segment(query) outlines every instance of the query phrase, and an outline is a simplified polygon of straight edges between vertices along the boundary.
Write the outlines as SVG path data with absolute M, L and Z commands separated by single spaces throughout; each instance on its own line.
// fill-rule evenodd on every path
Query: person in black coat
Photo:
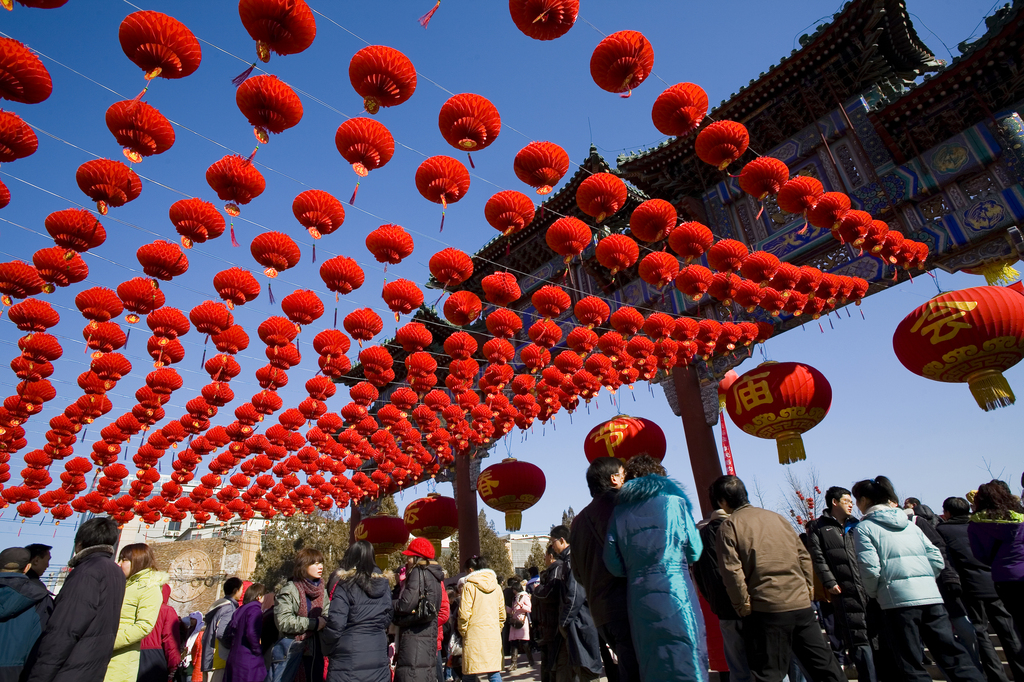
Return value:
M 52 609 L 52 601 L 46 588 L 38 579 L 30 578 L 27 574 L 30 570 L 30 552 L 27 548 L 13 547 L 0 551 L 0 682 L 17 682 L 25 669 L 29 669 L 38 652 L 38 643 Z
M 610 521 L 615 508 L 618 491 L 625 480 L 625 470 L 620 459 L 610 457 L 600 457 L 592 461 L 586 473 L 587 484 L 593 499 L 574 519 L 570 530 L 569 543 L 572 548 L 573 560 L 570 565 L 573 575 L 585 590 L 591 615 L 603 643 L 611 647 L 619 661 L 616 667 L 610 665 L 610 656 L 605 656 L 606 647 L 602 645 L 601 652 L 609 682 L 639 682 L 640 674 L 629 623 L 626 596 L 626 579 L 611 575 L 604 562 L 604 548 Z
M 826 509 L 808 528 L 808 547 L 815 570 L 835 609 L 835 625 L 858 673 L 858 679 L 875 682 L 876 676 L 867 622 L 868 598 L 863 587 L 852 532 L 859 522 L 852 517 L 853 499 L 849 490 L 836 486 L 827 489 L 825 496 Z
M 75 537 L 75 553 L 67 565 L 72 569 L 54 603 L 53 611 L 43 632 L 39 647 L 39 655 L 32 668 L 26 682 L 102 682 L 113 652 L 125 590 L 125 576 L 120 566 L 113 561 L 114 547 L 118 539 L 117 525 L 111 518 L 93 518 L 82 524 Z
M 444 572 L 434 559 L 434 548 L 426 538 L 416 538 L 404 552 L 408 559 L 405 583 L 394 606 L 394 621 L 400 628 L 397 647 L 394 682 L 436 682 L 437 677 L 438 627 L 438 615 L 441 609 Z M 433 606 L 433 615 L 420 613 L 421 599 Z
M 989 636 L 989 626 L 996 633 L 1002 645 L 1015 680 L 1024 682 L 1024 652 L 1014 630 L 1013 619 L 999 598 L 992 579 L 990 567 L 977 559 L 972 552 L 968 535 L 968 526 L 970 519 L 970 504 L 965 498 L 949 497 L 943 503 L 943 522 L 938 525 L 936 530 L 946 544 L 946 558 L 959 575 L 963 591 L 961 598 L 969 618 L 977 633 L 978 648 L 983 670 L 989 682 L 1008 682 L 1003 667 Z
M 327 682 L 391 682 L 387 631 L 393 616 L 389 582 L 394 576 L 390 573 L 384 574 L 375 565 L 372 545 L 365 541 L 358 541 L 349 547 L 341 563 L 341 568 L 332 575 L 328 583 L 331 604 L 326 626 L 320 635 L 329 661 Z

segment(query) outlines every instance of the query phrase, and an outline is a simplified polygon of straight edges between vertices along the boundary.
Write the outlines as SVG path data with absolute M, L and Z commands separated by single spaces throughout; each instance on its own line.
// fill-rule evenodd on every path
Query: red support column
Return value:
M 711 511 L 710 502 L 707 498 L 707 491 L 712 482 L 723 474 L 714 433 L 705 416 L 704 403 L 696 368 L 692 366 L 676 367 L 673 372 L 673 380 L 695 484 L 697 489 L 696 496 L 701 508 L 702 516 L 706 517 Z
M 460 454 L 455 456 L 456 462 L 456 482 L 455 487 L 459 526 L 458 538 L 459 544 L 459 563 L 461 568 L 468 558 L 480 555 L 480 544 L 478 518 L 477 496 L 471 469 L 472 460 L 470 456 Z

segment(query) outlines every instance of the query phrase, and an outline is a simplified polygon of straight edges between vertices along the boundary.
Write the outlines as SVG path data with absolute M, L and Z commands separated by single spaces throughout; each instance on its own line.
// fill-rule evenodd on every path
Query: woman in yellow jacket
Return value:
M 119 562 L 127 580 L 113 654 L 106 671 L 104 682 L 126 682 L 136 680 L 140 661 L 141 640 L 153 630 L 157 622 L 162 601 L 161 586 L 169 580 L 167 574 L 158 571 L 153 550 L 145 544 L 134 544 L 123 547 L 119 555 Z
M 501 632 L 506 616 L 504 597 L 493 570 L 489 569 L 484 557 L 472 557 L 466 561 L 465 568 L 469 573 L 462 588 L 458 627 L 463 644 L 462 672 L 465 677 L 475 676 L 489 682 L 500 682 L 503 659 Z

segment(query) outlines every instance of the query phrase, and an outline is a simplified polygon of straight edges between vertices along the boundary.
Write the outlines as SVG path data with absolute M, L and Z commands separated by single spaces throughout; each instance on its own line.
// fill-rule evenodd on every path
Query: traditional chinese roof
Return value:
M 1024 97 L 1024 0 L 1015 0 L 1012 5 L 1007 4 L 985 19 L 987 30 L 982 37 L 972 42 L 959 44 L 961 54 L 936 74 L 925 77 L 923 81 L 904 92 L 893 92 L 876 103 L 870 118 L 898 163 L 903 163 L 947 139 L 991 117 L 995 113 L 1014 105 Z
M 831 23 L 821 26 L 812 34 L 801 38 L 802 47 L 758 77 L 711 112 L 710 120 L 734 120 L 746 125 L 750 133 L 752 150 L 766 153 L 816 121 L 850 98 L 877 87 L 880 92 L 900 92 L 924 73 L 938 70 L 943 65 L 917 36 L 903 0 L 853 0 L 834 16 Z M 666 198 L 699 195 L 721 179 L 720 174 L 697 159 L 693 148 L 696 132 L 685 137 L 672 138 L 651 149 L 618 157 L 619 174 L 653 196 Z M 754 158 L 751 150 L 746 156 Z
M 481 279 L 497 270 L 508 270 L 521 279 L 521 275 L 534 272 L 551 260 L 558 257 L 546 244 L 545 235 L 548 227 L 562 216 L 574 216 L 592 225 L 593 219 L 581 212 L 576 203 L 575 195 L 580 183 L 592 174 L 604 172 L 616 173 L 592 144 L 587 157 L 570 179 L 538 207 L 533 221 L 521 231 L 508 236 L 500 235 L 492 239 L 473 255 L 474 272 L 471 278 L 462 284 L 459 289 L 470 291 L 483 298 Z M 619 212 L 605 220 L 601 227 L 612 232 L 621 232 L 628 224 L 628 218 L 634 208 L 648 198 L 644 193 L 627 184 L 627 203 Z M 441 284 L 431 277 L 426 286 L 430 288 L 441 289 Z

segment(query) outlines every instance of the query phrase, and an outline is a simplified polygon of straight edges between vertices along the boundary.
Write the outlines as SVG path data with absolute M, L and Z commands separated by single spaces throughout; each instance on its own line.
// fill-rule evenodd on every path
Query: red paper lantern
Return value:
M 388 306 L 395 314 L 397 319 L 399 314 L 408 314 L 422 305 L 424 300 L 424 295 L 417 285 L 409 280 L 403 279 L 396 279 L 385 284 L 382 293 L 382 298 Z
M 308 325 L 321 317 L 324 311 L 324 305 L 317 295 L 311 290 L 297 290 L 282 299 L 281 304 L 282 310 L 291 322 L 297 325 Z
M 402 518 L 380 515 L 362 519 L 353 532 L 356 540 L 365 540 L 373 545 L 377 565 L 382 569 L 387 569 L 389 555 L 404 549 L 409 537 L 409 532 Z
M 345 219 L 345 211 L 340 201 L 325 191 L 313 189 L 302 192 L 295 197 L 292 206 L 293 214 L 314 239 L 318 239 L 323 235 L 331 234 L 341 227 Z
M 383 322 L 378 314 L 369 308 L 355 310 L 347 315 L 343 321 L 343 325 L 348 334 L 360 342 L 369 340 L 382 331 L 383 327 Z
M 798 175 L 787 181 L 778 192 L 777 203 L 780 209 L 788 214 L 803 215 L 815 204 L 824 191 L 821 182 L 812 177 Z
M 181 237 L 182 245 L 186 248 L 191 248 L 194 243 L 204 243 L 210 239 L 214 239 L 222 235 L 226 228 L 225 220 L 212 204 L 197 198 L 190 198 L 177 201 L 169 208 L 169 218 Z
M 629 226 L 631 234 L 639 240 L 650 243 L 663 240 L 675 228 L 677 219 L 677 212 L 670 202 L 660 199 L 650 199 L 640 204 L 631 214 Z
M 116 286 L 117 294 L 126 309 L 130 313 L 125 319 L 131 324 L 139 321 L 141 315 L 145 315 L 163 306 L 165 301 L 165 296 L 154 280 L 138 277 L 126 281 Z
M 837 229 L 843 217 L 851 208 L 851 201 L 846 194 L 839 192 L 827 192 L 820 195 L 814 205 L 808 209 L 806 214 L 809 222 L 816 227 L 830 229 Z
M 732 301 L 736 294 L 740 282 L 740 278 L 729 272 L 718 272 L 713 275 L 711 283 L 708 288 L 708 294 L 713 298 L 717 299 L 727 306 L 731 306 Z
M 363 285 L 365 276 L 363 271 L 354 260 L 343 255 L 339 255 L 325 261 L 320 268 L 320 276 L 329 290 L 342 294 L 347 294 Z
M 288 236 L 279 232 L 265 232 L 255 237 L 251 242 L 250 249 L 253 258 L 264 267 L 264 274 L 273 279 L 281 272 L 296 266 L 299 262 L 301 253 L 296 243 Z
M 742 156 L 749 144 L 749 135 L 745 126 L 733 121 L 716 121 L 704 128 L 697 136 L 694 147 L 696 155 L 704 162 L 723 170 Z
M 1005 287 L 985 286 L 940 294 L 913 311 L 898 325 L 893 338 L 894 350 L 898 359 L 911 372 L 936 381 L 967 383 L 979 406 L 986 411 L 1013 404 L 1016 398 L 1002 373 L 1017 364 L 1024 356 L 1024 295 Z
M 290 87 L 275 76 L 263 74 L 250 78 L 241 84 L 236 91 L 236 104 L 241 112 L 253 127 L 256 136 L 262 144 L 269 142 L 268 133 L 280 134 L 285 130 L 298 124 L 301 120 L 303 113 L 301 100 Z
M 151 277 L 166 281 L 170 281 L 175 277 L 185 273 L 188 269 L 189 265 L 188 259 L 176 244 L 161 240 L 157 240 L 139 248 L 136 255 L 145 273 Z
M 781 260 L 775 255 L 765 251 L 755 251 L 744 258 L 740 267 L 740 271 L 743 276 L 759 285 L 767 285 L 778 271 L 781 266 Z
M 10 192 L 6 185 L 0 180 L 0 209 L 2 209 L 9 205 L 11 197 Z
M 639 256 L 639 247 L 634 240 L 625 235 L 619 234 L 612 234 L 599 241 L 595 250 L 595 257 L 601 265 L 609 270 L 612 276 L 623 270 L 627 269 L 636 263 Z
M 821 422 L 828 413 L 832 399 L 832 391 L 828 381 L 819 371 L 807 365 L 793 362 L 773 363 L 764 363 L 742 375 L 731 386 L 725 395 L 727 409 L 733 421 L 747 433 L 756 437 L 777 440 L 780 463 L 787 464 L 807 458 L 801 435 Z
M 574 314 L 579 322 L 589 328 L 602 325 L 609 317 L 610 313 L 610 309 L 607 303 L 603 300 L 594 296 L 587 296 L 578 301 L 574 307 Z
M 302 52 L 312 44 L 316 34 L 315 20 L 312 12 L 304 0 L 241 0 L 239 4 L 239 15 L 243 25 L 253 40 L 257 41 L 257 56 L 265 63 L 269 61 L 271 51 L 283 56 Z
M 528 185 L 537 188 L 537 193 L 543 195 L 549 194 L 553 190 L 553 186 L 558 183 L 568 170 L 570 162 L 567 153 L 559 146 L 550 142 L 532 142 L 518 152 L 514 160 L 513 168 L 516 175 L 519 179 Z
M 679 271 L 679 261 L 671 254 L 664 251 L 658 251 L 647 254 L 640 263 L 639 272 L 641 279 L 655 288 L 660 289 L 673 282 Z
M 506 272 L 495 272 L 482 278 L 481 285 L 488 302 L 500 306 L 506 306 L 519 299 L 522 294 L 514 274 Z
M 36 251 L 33 255 L 33 264 L 40 278 L 47 283 L 43 289 L 49 293 L 53 291 L 55 287 L 65 287 L 82 281 L 88 277 L 89 269 L 87 265 L 76 252 L 72 252 L 72 259 L 67 257 L 68 252 L 62 247 L 52 247 Z
M 396 330 L 395 339 L 403 348 L 407 352 L 415 352 L 422 351 L 430 345 L 433 340 L 433 336 L 426 326 L 420 323 L 415 322 L 411 322 L 404 325 Z
M 444 286 L 457 286 L 471 277 L 473 272 L 473 264 L 472 259 L 460 250 L 452 248 L 445 248 L 431 256 L 428 264 L 431 275 Z
M 163 153 L 171 147 L 175 140 L 174 129 L 168 120 L 156 109 L 145 102 L 138 100 L 124 100 L 113 104 L 107 110 L 105 116 L 106 125 L 119 145 L 124 146 L 124 155 L 133 162 L 141 162 L 144 157 Z
M 35 104 L 46 100 L 52 92 L 52 83 L 50 75 L 39 59 L 22 43 L 13 39 L 0 37 L 0 98 L 25 104 Z
M 95 216 L 89 211 L 82 209 L 65 209 L 49 214 L 44 221 L 44 226 L 58 247 L 83 253 L 104 243 L 106 238 L 106 231 Z
M 535 465 L 509 457 L 496 464 L 487 467 L 480 475 L 477 481 L 477 489 L 485 503 L 492 508 L 505 513 L 506 529 L 513 533 L 521 528 L 522 512 L 531 507 L 542 497 L 546 487 L 546 481 L 542 470 Z
M 497 193 L 488 199 L 484 208 L 485 220 L 493 227 L 504 235 L 514 234 L 529 225 L 534 218 L 535 208 L 531 200 L 525 195 L 519 192 L 511 190 L 506 190 Z
M 465 166 L 451 157 L 443 156 L 435 156 L 427 159 L 418 167 L 415 177 L 416 187 L 422 196 L 432 202 L 441 204 L 445 209 L 448 204 L 457 202 L 464 197 L 470 186 L 470 178 L 469 173 Z
M 789 179 L 789 169 L 785 163 L 772 157 L 761 156 L 746 164 L 740 174 L 738 184 L 743 191 L 759 200 L 763 200 L 770 194 L 774 195 L 778 194 L 782 187 Z
M 60 317 L 48 302 L 33 299 L 29 299 L 11 306 L 8 312 L 9 319 L 22 331 L 29 332 L 43 332 L 59 323 Z
M 404 514 L 404 522 L 410 533 L 416 537 L 424 537 L 431 541 L 435 549 L 435 556 L 440 556 L 440 542 L 455 533 L 458 528 L 458 512 L 455 500 L 448 497 L 443 497 L 436 493 L 430 493 L 426 497 L 415 500 L 406 507 Z
M 220 160 L 211 165 L 206 172 L 206 179 L 209 185 L 217 194 L 220 199 L 226 201 L 225 209 L 230 215 L 237 216 L 240 212 L 238 204 L 245 205 L 265 191 L 266 183 L 262 175 L 249 160 L 237 155 L 226 155 Z
M 663 430 L 655 423 L 645 418 L 639 418 L 626 415 L 622 415 L 593 427 L 586 437 L 584 443 L 584 453 L 589 463 L 600 457 L 615 457 L 625 462 L 634 457 L 641 455 L 648 455 L 659 461 L 663 460 L 667 450 L 667 442 Z
M 625 204 L 627 197 L 627 189 L 623 181 L 610 173 L 596 173 L 589 176 L 581 182 L 576 191 L 576 202 L 581 211 L 594 218 L 599 223 L 609 216 L 618 212 Z
M 668 88 L 659 95 L 652 108 L 652 117 L 655 127 L 664 135 L 683 137 L 697 129 L 707 113 L 709 105 L 708 96 L 703 89 L 692 83 L 679 83 Z
M 438 125 L 442 135 L 449 144 L 457 149 L 469 151 L 482 150 L 494 142 L 501 130 L 501 121 L 499 112 L 491 102 L 480 95 L 466 93 L 455 95 L 445 102 L 439 113 Z
M 688 263 L 702 256 L 714 243 L 714 235 L 708 227 L 698 222 L 684 222 L 673 229 L 668 235 L 668 247 Z
M 108 207 L 119 207 L 135 199 L 140 195 L 142 188 L 141 181 L 136 173 L 123 163 L 107 159 L 96 159 L 83 163 L 76 172 L 76 181 L 81 190 L 91 199 L 97 203 L 97 209 L 101 215 L 106 215 Z
M 444 316 L 450 323 L 456 326 L 464 326 L 470 324 L 478 318 L 482 310 L 480 299 L 470 291 L 459 291 L 450 295 L 446 300 L 443 307 Z
M 113 290 L 101 287 L 92 287 L 77 294 L 75 298 L 75 304 L 85 318 L 95 322 L 106 322 L 122 313 L 124 308 L 121 301 Z
M 636 334 L 641 328 L 645 321 L 643 315 L 635 309 L 629 306 L 621 306 L 612 313 L 610 317 L 610 324 L 615 330 L 627 338 Z
M 509 5 L 510 14 L 517 28 L 526 35 L 537 40 L 553 40 L 567 33 L 573 26 L 578 16 L 579 8 L 579 0 L 510 0 Z
M 736 240 L 724 239 L 711 246 L 707 252 L 708 265 L 711 269 L 723 272 L 733 272 L 740 269 L 744 259 L 748 257 L 749 251 L 746 245 Z
M 369 233 L 365 242 L 368 249 L 374 256 L 378 262 L 396 265 L 413 252 L 414 243 L 410 235 L 400 226 L 386 223 Z
M 371 114 L 376 114 L 380 107 L 396 106 L 408 100 L 415 91 L 417 82 L 416 70 L 411 62 L 404 54 L 390 47 L 373 45 L 363 48 L 354 55 L 349 66 L 349 75 L 351 84 L 358 94 L 364 98 L 364 109 Z
M 889 228 L 885 222 L 878 220 L 874 220 L 867 226 L 867 230 L 863 241 L 861 247 L 864 251 L 868 251 L 872 254 L 878 254 L 884 244 Z
M 628 30 L 614 33 L 602 40 L 593 52 L 590 63 L 591 75 L 597 85 L 604 90 L 615 93 L 627 93 L 626 97 L 648 77 L 653 69 L 654 53 L 650 43 L 642 33 Z
M 538 314 L 546 318 L 558 318 L 571 307 L 571 300 L 568 294 L 564 290 L 557 286 L 549 285 L 544 285 L 531 296 L 531 302 L 537 311 Z
M 847 243 L 856 248 L 860 248 L 863 244 L 873 220 L 870 214 L 864 211 L 856 210 L 848 210 L 840 220 L 838 226 L 833 227 L 833 236 L 843 243 Z
M 343 158 L 351 164 L 357 175 L 364 177 L 372 170 L 382 167 L 390 161 L 394 153 L 395 143 L 390 131 L 382 124 L 372 119 L 362 118 L 352 118 L 340 125 L 335 136 L 336 147 Z
M 674 283 L 677 289 L 684 294 L 691 297 L 695 301 L 699 301 L 707 292 L 713 280 L 714 275 L 708 268 L 698 265 L 689 265 L 686 267 L 682 268 L 676 278 Z
M 169 80 L 183 78 L 195 72 L 201 63 L 202 54 L 199 42 L 186 26 L 172 17 L 156 11 L 140 11 L 128 15 L 121 23 L 118 33 L 119 42 L 125 54 L 133 63 L 144 71 L 148 81 L 158 76 Z
M 192 324 L 201 335 L 214 335 L 222 333 L 234 324 L 234 319 L 232 314 L 224 305 L 210 301 L 205 301 L 192 309 L 189 314 L 189 318 Z
M 32 128 L 17 115 L 11 112 L 0 111 L 0 163 L 8 163 L 32 155 L 38 149 L 38 140 Z
M 242 305 L 258 297 L 261 289 L 260 285 L 253 275 L 247 271 L 237 267 L 233 267 L 216 274 L 213 279 L 214 287 L 222 299 L 226 301 L 228 307 L 232 308 L 236 305 Z
M 545 238 L 547 245 L 557 254 L 563 257 L 567 263 L 574 257 L 582 254 L 590 242 L 592 237 L 590 227 L 577 218 L 568 216 L 556 220 L 546 231 Z

